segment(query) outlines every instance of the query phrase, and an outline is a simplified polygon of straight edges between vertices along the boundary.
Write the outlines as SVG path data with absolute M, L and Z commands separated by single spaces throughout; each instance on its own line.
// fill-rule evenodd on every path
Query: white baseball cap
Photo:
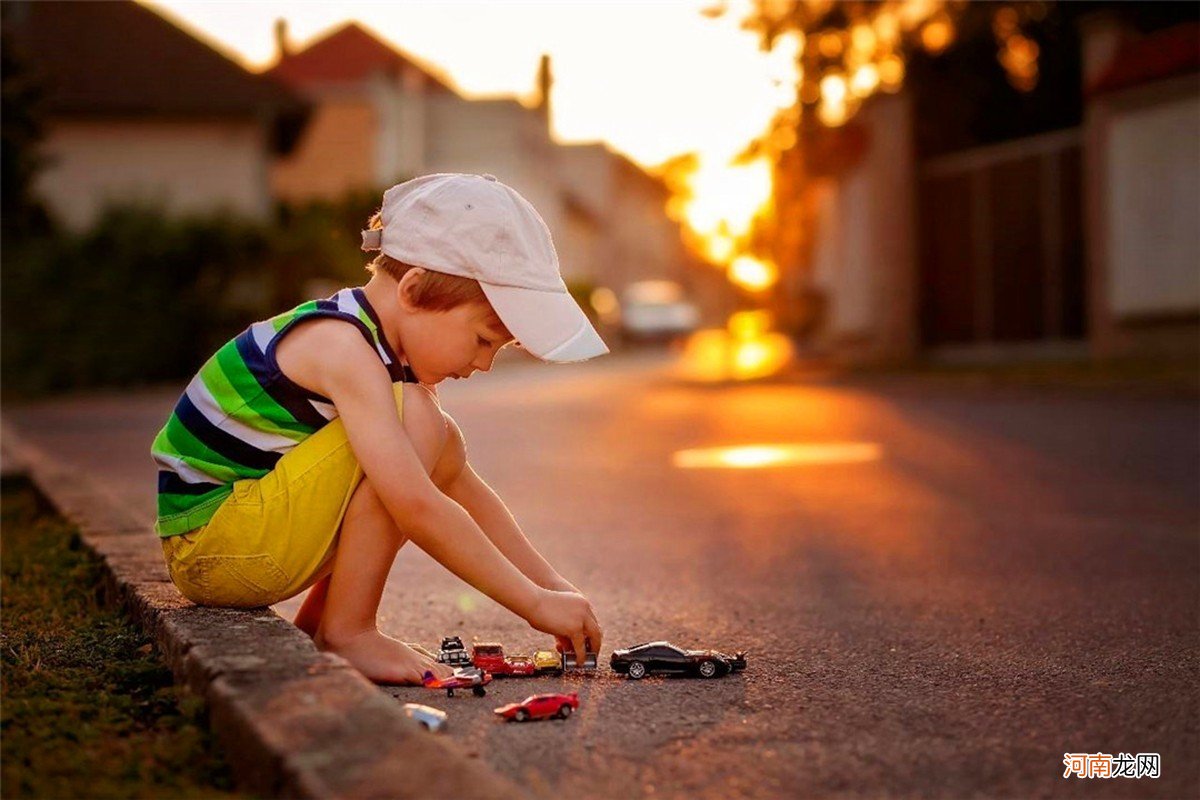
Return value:
M 537 211 L 520 194 L 491 175 L 435 174 L 419 177 L 392 187 L 385 192 L 381 212 L 382 229 L 363 231 L 363 250 L 378 250 L 403 263 L 478 281 L 493 309 L 521 346 L 538 358 L 553 362 L 578 362 L 610 352 L 564 284 L 550 231 Z

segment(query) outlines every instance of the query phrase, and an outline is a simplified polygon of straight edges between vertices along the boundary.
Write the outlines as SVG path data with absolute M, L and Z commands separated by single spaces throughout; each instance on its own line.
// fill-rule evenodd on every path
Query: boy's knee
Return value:
M 403 393 L 402 424 L 427 474 L 433 474 L 450 437 L 449 426 L 445 416 L 431 392 L 418 384 L 405 384 Z
M 346 516 L 372 516 L 382 514 L 387 515 L 388 513 L 381 499 L 368 478 L 364 476 L 354 490 L 346 510 Z
M 467 462 L 465 443 L 461 431 L 453 419 L 448 414 L 444 414 L 444 418 L 447 429 L 447 439 L 440 456 L 431 475 L 431 479 L 439 489 L 445 490 L 462 472 Z

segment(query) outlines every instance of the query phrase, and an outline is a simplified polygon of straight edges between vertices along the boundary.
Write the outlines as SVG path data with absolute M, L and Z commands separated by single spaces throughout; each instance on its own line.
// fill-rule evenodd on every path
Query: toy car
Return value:
M 426 671 L 423 678 L 423 685 L 430 689 L 445 689 L 448 697 L 453 697 L 455 689 L 469 689 L 477 696 L 482 697 L 487 693 L 484 687 L 492 681 L 492 676 L 484 671 L 473 668 L 459 668 L 449 677 L 440 679 L 435 677 L 432 671 Z
M 613 651 L 610 661 L 611 668 L 616 672 L 625 674 L 632 679 L 641 679 L 649 673 L 695 675 L 705 678 L 713 678 L 746 669 L 745 653 L 741 652 L 731 655 L 712 650 L 685 650 L 665 641 L 656 641 Z
M 545 694 L 533 695 L 518 703 L 509 704 L 495 709 L 493 713 L 507 720 L 521 722 L 533 719 L 546 719 L 554 717 L 567 719 L 579 705 L 577 692 L 568 694 Z
M 436 658 L 437 662 L 457 667 L 465 667 L 472 666 L 471 657 L 458 636 L 443 638 L 440 650 Z
M 561 654 L 555 651 L 547 650 L 539 650 L 534 652 L 533 659 L 535 669 L 540 673 L 558 673 L 563 670 Z
M 425 729 L 432 732 L 438 732 L 444 727 L 448 715 L 444 711 L 424 705 L 415 703 L 407 703 L 403 705 L 403 712 L 408 718 L 412 719 Z
M 497 676 L 533 676 L 537 671 L 533 660 L 528 657 L 522 656 L 507 657 L 504 652 L 503 645 L 490 643 L 474 645 L 472 651 L 472 660 L 475 666 Z
M 561 654 L 561 667 L 563 671 L 571 670 L 577 668 L 575 651 L 568 651 Z M 579 668 L 585 670 L 593 670 L 597 669 L 598 661 L 598 654 L 593 652 L 586 652 L 584 662 Z

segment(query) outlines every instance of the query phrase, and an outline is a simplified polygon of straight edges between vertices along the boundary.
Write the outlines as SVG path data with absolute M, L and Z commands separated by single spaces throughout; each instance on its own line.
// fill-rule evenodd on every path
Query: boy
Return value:
M 549 232 L 536 210 L 518 193 L 489 175 L 440 174 L 422 177 L 390 188 L 363 236 L 363 249 L 383 251 L 368 268 L 373 274 L 368 283 L 253 325 L 218 351 L 193 379 L 151 449 L 160 470 L 158 530 L 172 579 L 186 597 L 200 604 L 245 607 L 270 605 L 309 589 L 295 622 L 321 649 L 339 653 L 376 683 L 420 684 L 426 670 L 445 677 L 450 671 L 377 630 L 375 617 L 387 576 L 398 549 L 409 539 L 461 578 L 574 651 L 581 664 L 586 651 L 599 651 L 602 633 L 589 602 L 533 549 L 502 502 L 467 463 L 462 435 L 454 421 L 440 409 L 434 389 L 440 381 L 489 370 L 499 349 L 515 340 L 537 357 L 552 362 L 581 361 L 609 351 L 565 289 Z

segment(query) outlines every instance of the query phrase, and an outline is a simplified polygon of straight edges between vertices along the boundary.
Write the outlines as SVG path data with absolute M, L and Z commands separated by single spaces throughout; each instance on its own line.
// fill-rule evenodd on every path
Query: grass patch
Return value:
M 101 574 L 99 566 L 82 548 L 75 530 L 61 518 L 46 512 L 28 484 L 3 484 L 0 597 L 4 609 L 0 633 L 3 671 L 0 675 L 0 793 L 6 798 L 130 797 L 141 798 L 233 796 L 230 771 L 216 753 L 200 700 L 173 686 L 172 675 L 160 661 L 149 638 L 115 610 L 102 607 L 97 600 Z

